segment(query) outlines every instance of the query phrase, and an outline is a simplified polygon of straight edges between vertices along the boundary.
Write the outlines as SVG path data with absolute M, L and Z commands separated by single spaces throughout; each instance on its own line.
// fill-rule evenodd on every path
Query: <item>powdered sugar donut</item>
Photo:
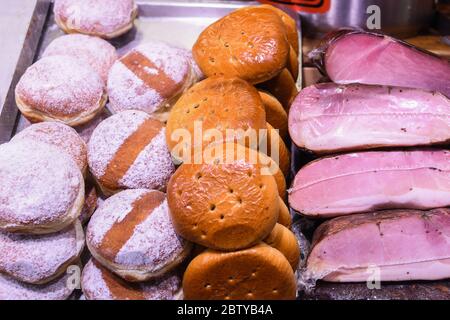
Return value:
M 66 285 L 70 275 L 67 274 L 56 279 L 48 283 L 39 285 L 23 283 L 13 278 L 3 274 L 0 274 L 0 300 L 66 300 L 71 296 L 73 289 Z
M 24 139 L 29 139 L 32 141 L 40 141 L 51 145 L 68 154 L 77 164 L 83 174 L 86 174 L 87 168 L 87 146 L 74 129 L 60 122 L 43 122 L 41 123 L 33 124 L 14 136 L 11 142 L 18 141 Z
M 108 111 L 106 107 L 101 113 L 97 115 L 90 121 L 89 122 L 79 126 L 77 126 L 73 129 L 75 129 L 86 144 L 88 143 L 93 132 L 98 125 L 104 120 L 110 116 L 110 112 Z
M 133 26 L 133 22 L 137 14 L 137 7 L 134 0 L 55 0 L 54 9 L 55 21 L 61 29 L 67 33 L 81 33 L 98 36 L 109 39 L 119 36 L 130 30 Z
M 190 252 L 191 244 L 178 236 L 174 230 L 170 218 L 165 194 L 160 191 L 141 189 L 123 191 L 107 199 L 96 211 L 89 222 L 86 235 L 87 246 L 93 257 L 105 267 L 128 281 L 143 281 L 162 276 L 181 263 Z
M 98 196 L 97 192 L 93 183 L 87 180 L 85 183 L 85 199 L 84 204 L 82 208 L 81 213 L 79 217 L 79 221 L 83 224 L 86 224 L 95 211 L 97 207 L 98 203 Z
M 28 68 L 17 84 L 16 91 L 16 103 L 22 114 L 32 122 L 49 121 L 59 120 L 71 126 L 79 125 L 87 122 L 103 109 L 106 102 L 106 95 L 104 91 L 104 83 L 98 74 L 87 64 L 81 62 L 75 58 L 68 56 L 56 55 L 41 59 Z
M 77 260 L 84 246 L 84 236 L 81 224 L 78 220 L 75 224 L 70 226 L 59 232 L 43 235 L 29 235 L 0 232 L 0 265 L 0 272 L 8 275 L 20 281 L 33 284 L 41 284 L 46 283 L 56 278 L 66 271 L 67 267 Z
M 84 200 L 84 182 L 82 174 L 74 161 L 65 153 L 52 146 L 38 141 L 24 139 L 9 143 L 0 145 L 0 229 L 4 231 L 41 234 L 59 231 L 70 224 L 79 216 Z
M 88 161 L 91 172 L 105 194 L 111 194 L 122 189 L 146 188 L 151 189 L 165 190 L 168 180 L 175 170 L 165 139 L 165 129 L 162 123 L 153 119 L 145 112 L 128 110 L 114 115 L 101 122 L 94 131 L 88 144 Z
M 57 55 L 67 55 L 75 58 L 85 63 L 87 63 L 98 73 L 106 84 L 109 70 L 118 57 L 115 48 L 109 43 L 101 38 L 80 34 L 68 34 L 60 37 L 52 41 L 45 50 L 42 57 Z
M 194 72 L 190 61 L 184 50 L 182 53 L 180 48 L 173 47 L 165 43 L 156 41 L 143 44 L 135 48 L 125 55 L 114 64 L 110 71 L 107 84 L 110 101 L 110 107 L 113 113 L 125 110 L 133 109 L 147 112 L 156 118 L 163 121 L 167 120 L 167 116 L 171 107 L 182 93 L 195 82 L 196 76 Z
M 180 299 L 182 295 L 181 282 L 181 277 L 177 272 L 173 272 L 161 278 L 146 282 L 138 283 L 128 283 L 115 275 L 92 259 L 86 265 L 83 270 L 81 282 L 83 292 L 87 300 L 176 300 Z

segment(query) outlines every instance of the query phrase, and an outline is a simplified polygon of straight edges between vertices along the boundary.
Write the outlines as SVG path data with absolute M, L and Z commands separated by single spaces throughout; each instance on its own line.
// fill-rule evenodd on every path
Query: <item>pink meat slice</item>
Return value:
M 450 277 L 450 208 L 441 208 L 429 211 L 409 210 L 395 210 L 361 214 L 336 218 L 323 223 L 315 232 L 313 240 L 313 247 L 307 262 L 307 273 L 311 278 L 335 282 L 360 282 L 369 280 L 392 281 L 419 280 L 436 280 Z
M 318 153 L 324 153 L 348 150 L 358 150 L 376 147 L 414 146 L 446 143 L 450 141 L 450 100 L 442 94 L 417 89 L 353 84 L 347 85 L 340 85 L 332 83 L 325 83 L 311 86 L 302 90 L 292 104 L 289 114 L 289 131 L 293 141 L 300 147 L 306 148 Z
M 307 216 L 314 217 L 330 217 L 386 209 L 410 208 L 415 209 L 429 209 L 450 206 L 450 150 L 428 150 L 398 151 L 379 151 L 352 153 L 324 158 L 314 161 L 305 166 L 297 173 L 292 187 L 289 191 L 289 203 L 292 208 Z
M 318 49 L 311 53 L 313 60 L 319 60 L 331 80 L 339 84 L 357 83 L 396 86 L 418 88 L 440 92 L 450 98 L 450 62 L 447 60 L 418 49 L 406 43 L 390 37 L 361 31 L 341 31 L 329 37 L 328 41 Z

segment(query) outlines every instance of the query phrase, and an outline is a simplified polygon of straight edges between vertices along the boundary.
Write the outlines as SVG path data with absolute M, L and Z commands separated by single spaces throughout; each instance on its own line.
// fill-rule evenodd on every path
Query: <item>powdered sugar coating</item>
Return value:
M 38 226 L 44 224 L 53 223 L 64 219 L 74 204 L 80 192 L 84 186 L 82 174 L 74 162 L 68 155 L 49 145 L 41 142 L 24 139 L 20 141 L 0 145 L 0 223 L 4 226 L 31 225 Z
M 148 190 L 142 189 L 125 190 L 118 193 L 107 199 L 99 204 L 97 209 L 91 218 L 86 231 L 86 239 L 92 246 L 99 247 L 105 235 L 116 222 L 121 222 L 133 208 L 132 204 L 137 199 L 149 191 Z
M 84 239 L 82 228 L 80 224 L 73 225 L 61 231 L 54 233 L 42 235 L 29 235 L 0 232 L 0 264 L 0 271 L 21 281 L 28 283 L 39 283 L 54 276 L 58 272 L 65 271 L 60 269 L 66 264 L 78 257 L 83 247 Z
M 55 55 L 38 60 L 36 63 L 29 67 L 19 81 L 16 88 L 16 95 L 28 106 L 33 109 L 48 115 L 54 118 L 63 117 L 72 117 L 84 114 L 89 114 L 97 110 L 104 93 L 104 83 L 98 74 L 89 65 L 69 56 Z
M 175 171 L 175 167 L 172 160 L 166 143 L 165 133 L 165 129 L 164 127 L 141 152 L 123 177 L 119 181 L 120 185 L 126 186 L 129 188 L 145 188 L 150 189 L 165 190 L 167 184 L 171 176 Z
M 54 11 L 56 18 L 62 21 L 71 28 L 83 33 L 94 34 L 111 34 L 125 27 L 132 22 L 133 12 L 137 9 L 134 0 L 55 0 Z
M 171 273 L 161 278 L 151 281 L 131 284 L 131 283 L 124 284 L 124 282 L 105 268 L 96 263 L 91 259 L 86 265 L 83 270 L 81 283 L 83 291 L 87 299 L 92 300 L 126 300 L 135 298 L 136 295 L 148 300 L 175 300 L 181 289 L 181 276 L 177 273 Z M 114 295 L 111 289 L 114 285 L 116 293 L 123 294 L 119 297 Z M 126 296 L 130 291 L 135 292 L 135 296 Z M 109 283 L 104 280 L 109 279 Z
M 88 143 L 96 127 L 104 120 L 110 116 L 109 112 L 105 108 L 103 111 L 96 116 L 90 121 L 82 125 L 77 126 L 74 128 L 86 144 Z
M 118 57 L 115 48 L 109 43 L 101 38 L 80 34 L 68 34 L 55 39 L 48 46 L 43 53 L 43 57 L 57 55 L 67 55 L 75 58 L 84 63 L 88 63 L 100 76 L 106 84 L 109 71 L 111 67 Z
M 87 165 L 87 146 L 74 129 L 60 122 L 43 122 L 35 124 L 28 127 L 12 138 L 11 143 L 23 139 L 29 139 L 32 141 L 38 141 L 49 144 L 59 149 L 60 151 L 65 152 L 74 160 L 82 171 L 86 169 Z
M 66 300 L 72 293 L 74 291 L 67 286 L 67 282 L 69 277 L 67 274 L 46 284 L 40 285 L 26 284 L 6 275 L 0 274 L 0 300 Z
M 182 49 L 171 46 L 163 42 L 153 41 L 141 45 L 135 48 L 115 63 L 110 71 L 108 79 L 108 93 L 111 105 L 111 110 L 114 112 L 130 109 L 142 110 L 150 114 L 154 113 L 161 109 L 169 99 L 176 96 L 192 84 L 192 70 L 190 62 L 185 53 Z M 151 87 L 129 69 L 123 62 L 128 56 L 136 52 L 144 56 L 155 65 L 157 69 L 153 68 L 145 68 L 146 73 L 155 77 L 162 73 L 172 80 L 176 84 L 173 89 L 169 97 L 163 97 L 157 88 Z
M 125 140 L 136 131 L 139 127 L 148 117 L 146 113 L 138 111 L 128 110 L 114 115 L 101 122 L 95 129 L 88 144 L 88 161 L 91 171 L 96 178 L 101 177 L 105 172 L 108 164 L 112 159 L 117 151 L 122 145 Z

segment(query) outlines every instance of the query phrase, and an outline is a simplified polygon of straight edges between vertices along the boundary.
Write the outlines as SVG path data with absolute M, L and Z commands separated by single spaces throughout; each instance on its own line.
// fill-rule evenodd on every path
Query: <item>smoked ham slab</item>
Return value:
M 450 209 L 441 208 L 429 211 L 409 210 L 394 210 L 360 214 L 336 218 L 328 221 L 319 226 L 314 235 L 312 249 L 307 262 L 307 275 L 315 279 L 320 279 L 333 282 L 364 282 L 368 280 L 391 281 L 422 280 L 434 280 L 450 278 Z
M 450 98 L 450 62 L 431 53 L 417 48 L 405 42 L 383 35 L 368 32 L 352 30 L 341 30 L 327 36 L 319 47 L 311 52 L 309 56 L 332 81 L 339 84 L 358 83 L 418 88 L 440 92 Z
M 427 209 L 450 206 L 450 151 L 429 149 L 425 150 L 399 151 L 374 151 L 344 154 L 320 159 L 311 162 L 299 170 L 289 191 L 289 203 L 291 207 L 305 216 L 323 218 L 384 209 L 404 208 L 419 209 Z
M 324 153 L 353 150 L 359 150 L 378 147 L 393 147 L 443 144 L 450 141 L 450 100 L 442 94 L 418 89 L 357 84 L 341 85 L 330 83 L 324 83 L 310 86 L 302 90 L 293 102 L 289 114 L 289 128 L 290 136 L 297 146 L 308 149 L 316 153 Z

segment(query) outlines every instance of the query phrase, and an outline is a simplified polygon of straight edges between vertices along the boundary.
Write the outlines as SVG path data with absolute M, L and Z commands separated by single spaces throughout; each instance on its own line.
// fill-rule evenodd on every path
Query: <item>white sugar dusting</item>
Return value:
M 88 161 L 91 172 L 98 178 L 103 176 L 109 163 L 127 138 L 135 132 L 144 121 L 148 119 L 148 115 L 145 113 L 140 111 L 128 110 L 116 114 L 102 121 L 95 129 L 88 144 Z
M 173 259 L 178 256 L 184 251 L 185 243 L 175 232 L 169 216 L 168 210 L 167 199 L 162 204 L 153 210 L 145 220 L 135 227 L 133 234 L 116 255 L 115 262 L 122 265 L 133 267 L 142 267 L 150 271 L 157 271 L 173 262 Z
M 135 7 L 134 0 L 55 0 L 54 11 L 56 16 L 63 17 L 63 20 L 67 20 L 69 25 L 84 32 L 93 33 L 111 33 L 128 25 L 131 21 L 132 13 Z
M 40 59 L 28 68 L 17 84 L 16 91 L 22 101 L 33 108 L 42 112 L 57 115 L 71 116 L 81 113 L 93 111 L 98 108 L 104 89 L 104 83 L 98 74 L 87 64 L 82 63 L 78 60 L 69 56 L 56 55 Z
M 49 283 L 41 285 L 25 284 L 27 283 L 20 282 L 8 276 L 0 274 L 0 300 L 65 300 L 70 296 L 73 290 L 68 288 L 67 283 L 69 275 L 65 275 Z
M 86 233 L 86 239 L 91 245 L 99 247 L 104 237 L 114 224 L 122 221 L 133 208 L 132 204 L 144 194 L 148 192 L 148 190 L 142 189 L 136 189 L 132 190 L 125 190 L 118 193 L 109 198 L 100 204 L 90 219 Z
M 0 145 L 0 175 L 2 183 L 0 183 L 0 220 L 9 224 L 40 224 L 58 221 L 66 215 L 68 210 L 72 207 L 80 191 L 82 175 L 79 169 L 71 158 L 65 153 L 61 152 L 56 148 L 42 142 L 23 140 Z
M 85 294 L 91 299 L 100 300 L 112 300 L 113 296 L 111 292 L 102 275 L 102 270 L 94 264 L 93 260 L 91 258 L 85 266 L 83 270 L 81 282 L 82 289 Z
M 77 244 L 77 233 L 74 225 L 62 231 L 55 233 L 43 235 L 25 235 L 0 232 L 0 254 L 2 258 L 0 260 L 0 271 L 22 281 L 30 283 L 44 280 L 54 275 L 63 264 L 79 255 L 79 247 Z
M 87 164 L 87 146 L 74 129 L 62 123 L 56 122 L 41 122 L 30 126 L 16 135 L 11 141 L 12 142 L 22 139 L 30 139 L 33 141 L 40 141 L 54 146 L 71 156 L 81 169 L 85 168 Z
M 109 113 L 105 108 L 101 113 L 96 116 L 90 121 L 82 125 L 77 126 L 74 128 L 86 144 L 88 143 L 96 127 L 104 120 L 109 117 Z
M 176 170 L 166 143 L 165 134 L 165 128 L 163 128 L 141 152 L 127 171 L 125 175 L 119 180 L 120 185 L 129 188 L 144 188 L 161 190 L 165 190 L 167 183 L 171 176 Z
M 101 77 L 106 84 L 109 70 L 118 57 L 115 48 L 109 43 L 101 38 L 80 34 L 69 34 L 60 37 L 52 41 L 45 50 L 42 57 L 57 55 L 67 55 L 75 58 L 84 63 L 88 63 Z

